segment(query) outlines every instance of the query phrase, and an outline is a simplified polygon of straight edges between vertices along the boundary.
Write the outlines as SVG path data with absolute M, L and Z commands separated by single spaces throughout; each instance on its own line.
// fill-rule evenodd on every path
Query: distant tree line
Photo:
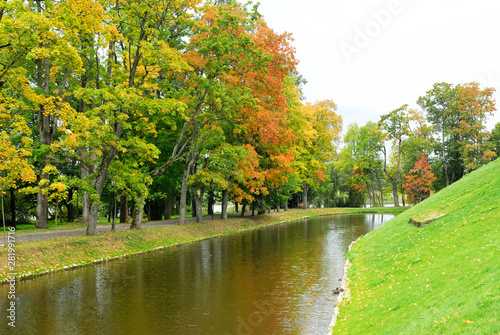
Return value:
M 438 191 L 463 177 L 463 176 L 496 158 L 500 153 L 500 123 L 492 132 L 486 131 L 486 122 L 496 109 L 492 88 L 481 89 L 478 83 L 469 83 L 457 85 L 445 83 L 438 83 L 417 101 L 418 108 L 411 108 L 405 105 L 381 117 L 378 123 L 370 122 L 362 126 L 350 124 L 344 139 L 344 146 L 336 160 L 332 163 L 330 168 L 332 180 L 338 180 L 336 195 L 348 195 L 347 199 L 339 199 L 339 204 L 348 202 L 351 206 L 364 204 L 366 200 L 375 205 L 383 205 L 384 190 L 390 188 L 395 207 L 400 205 L 399 198 L 405 206 L 405 196 L 409 197 L 413 203 L 420 201 L 433 190 Z M 351 193 L 342 192 L 342 185 L 348 185 Z

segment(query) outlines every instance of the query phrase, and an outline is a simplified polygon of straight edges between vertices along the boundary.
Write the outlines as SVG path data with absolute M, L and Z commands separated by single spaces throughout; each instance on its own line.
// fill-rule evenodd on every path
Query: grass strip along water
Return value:
M 358 240 L 353 246 L 347 257 L 352 264 L 348 271 L 350 291 L 350 298 L 341 303 L 339 316 L 333 330 L 334 334 L 500 334 L 500 159 L 472 173 Z M 418 228 L 409 222 L 427 224 Z
M 367 209 L 351 209 L 330 208 L 322 209 L 298 210 L 254 216 L 235 218 L 224 220 L 212 220 L 202 223 L 149 228 L 138 230 L 126 230 L 104 233 L 93 236 L 77 236 L 56 238 L 19 243 L 15 245 L 15 274 L 16 279 L 28 278 L 57 271 L 83 266 L 150 251 L 197 241 L 218 236 L 304 218 L 325 215 L 352 213 L 398 213 L 405 209 L 399 208 Z M 10 275 L 8 247 L 1 247 L 0 252 L 0 282 L 6 282 Z

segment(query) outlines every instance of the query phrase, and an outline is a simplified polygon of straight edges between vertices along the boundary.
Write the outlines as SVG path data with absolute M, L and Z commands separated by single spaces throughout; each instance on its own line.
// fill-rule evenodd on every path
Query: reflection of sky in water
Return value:
M 344 263 L 344 256 L 352 240 L 379 226 L 394 216 L 371 214 L 323 217 L 291 223 L 235 234 L 94 266 L 60 273 L 17 283 L 17 319 L 15 331 L 8 329 L 8 334 L 221 334 L 294 334 L 326 334 L 333 310 L 334 297 L 331 291 L 340 284 Z M 8 286 L 0 286 L 0 307 L 5 310 L 8 303 L 6 299 Z M 6 323 L 0 325 L 0 333 L 7 333 Z

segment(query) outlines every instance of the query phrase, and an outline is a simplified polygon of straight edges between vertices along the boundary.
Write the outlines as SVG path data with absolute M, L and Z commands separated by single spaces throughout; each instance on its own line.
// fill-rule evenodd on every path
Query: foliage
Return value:
M 421 157 L 415 164 L 414 168 L 409 171 L 409 174 L 404 176 L 406 183 L 402 185 L 405 192 L 408 196 L 411 203 L 416 204 L 420 202 L 426 198 L 430 195 L 432 185 L 436 179 L 435 175 L 432 173 L 431 168 L 425 156 L 421 156 Z
M 361 127 L 356 124 L 349 125 L 347 132 L 344 138 L 344 147 L 341 152 L 335 168 L 342 173 L 347 173 L 348 176 L 345 182 L 354 192 L 364 195 L 373 184 L 378 183 L 382 175 L 383 162 L 380 156 L 380 150 L 383 145 L 383 134 L 378 124 L 371 122 L 367 122 L 367 124 Z M 352 193 L 349 198 L 355 198 Z M 353 203 L 353 201 L 348 202 Z
M 481 90 L 478 84 L 473 82 L 459 85 L 454 85 L 446 83 L 437 83 L 426 95 L 419 98 L 417 102 L 427 115 L 427 119 L 434 129 L 434 133 L 441 143 L 433 149 L 442 164 L 446 186 L 459 179 L 465 174 L 485 164 L 493 159 L 495 155 L 488 141 L 489 135 L 484 130 L 485 119 L 496 109 L 492 95 L 495 89 L 489 88 Z

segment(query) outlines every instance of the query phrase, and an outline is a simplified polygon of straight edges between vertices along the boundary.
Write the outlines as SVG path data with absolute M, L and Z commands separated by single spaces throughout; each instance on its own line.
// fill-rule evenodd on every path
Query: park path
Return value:
M 15 242 L 19 243 L 31 241 L 47 239 L 63 237 L 85 235 L 86 233 L 86 226 L 82 224 L 82 228 L 78 229 L 66 230 L 51 231 L 20 234 L 15 234 Z M 169 226 L 178 224 L 179 219 L 172 219 L 170 220 L 151 221 L 142 224 L 141 229 L 145 229 L 154 227 Z M 111 225 L 97 225 L 97 232 L 102 233 L 111 231 Z M 129 229 L 130 225 L 129 223 L 123 224 L 116 223 L 115 228 L 117 230 L 124 230 Z M 220 214 L 212 216 L 207 215 L 203 217 L 203 221 L 207 221 L 220 218 Z M 184 223 L 195 223 L 196 218 L 187 217 Z M 228 214 L 228 217 L 239 217 L 241 213 L 236 213 L 234 214 Z M 0 247 L 4 245 L 3 237 L 0 236 Z M 245 216 L 251 215 L 251 211 L 247 211 Z

